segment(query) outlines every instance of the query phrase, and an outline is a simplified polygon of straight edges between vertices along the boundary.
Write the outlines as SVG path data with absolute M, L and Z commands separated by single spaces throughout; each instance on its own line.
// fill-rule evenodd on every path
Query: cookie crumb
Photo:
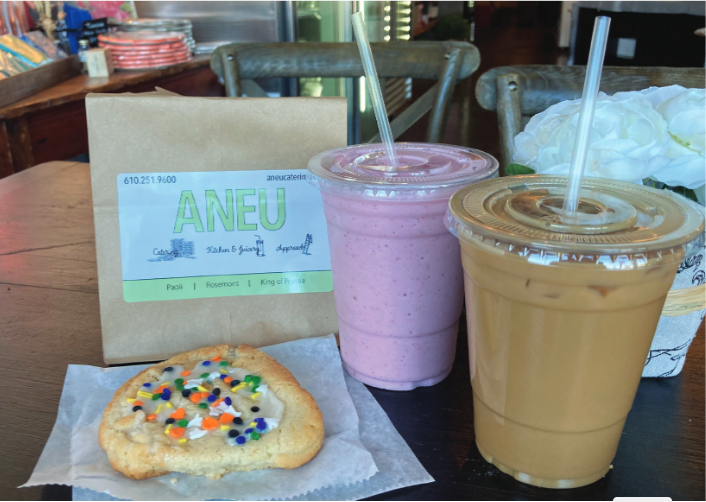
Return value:
M 171 478 L 170 481 L 172 484 L 176 484 L 178 482 L 178 478 Z

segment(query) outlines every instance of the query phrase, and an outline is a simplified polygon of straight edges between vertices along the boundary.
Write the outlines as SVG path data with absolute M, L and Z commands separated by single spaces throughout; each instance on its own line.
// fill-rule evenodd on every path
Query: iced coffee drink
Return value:
M 568 217 L 561 211 L 567 178 L 543 176 L 524 176 L 489 180 L 461 190 L 452 197 L 446 223 L 460 239 L 464 272 L 476 443 L 485 459 L 522 482 L 550 488 L 569 488 L 590 484 L 605 475 L 613 460 L 665 300 L 680 263 L 704 244 L 704 217 L 689 201 L 671 193 L 617 181 L 584 179 L 578 212 Z

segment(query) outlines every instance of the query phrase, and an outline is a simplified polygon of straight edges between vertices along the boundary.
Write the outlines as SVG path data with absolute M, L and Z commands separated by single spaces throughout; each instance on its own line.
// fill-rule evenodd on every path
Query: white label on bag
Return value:
M 306 170 L 268 170 L 261 171 L 198 172 L 121 174 L 117 176 L 123 290 L 125 302 L 135 302 L 248 295 L 320 292 L 333 291 L 328 240 L 320 191 L 306 182 Z

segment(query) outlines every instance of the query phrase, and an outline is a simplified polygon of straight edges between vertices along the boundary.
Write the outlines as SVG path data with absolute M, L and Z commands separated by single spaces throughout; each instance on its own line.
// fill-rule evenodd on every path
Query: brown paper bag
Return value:
M 156 180 L 188 177 L 197 172 L 282 170 L 305 169 L 308 159 L 318 152 L 346 145 L 346 101 L 342 98 L 207 98 L 179 97 L 157 92 L 142 94 L 91 94 L 86 99 L 88 122 L 104 361 L 110 364 L 163 359 L 180 352 L 219 343 L 247 343 L 257 347 L 301 338 L 325 335 L 338 330 L 332 287 L 326 292 L 274 294 L 263 294 L 150 301 L 148 289 L 137 301 L 126 301 L 128 290 L 124 285 L 119 208 L 119 190 L 128 190 L 120 184 L 145 182 L 150 177 L 126 176 L 132 173 L 152 173 L 153 188 L 134 186 L 140 190 L 161 190 Z M 188 218 L 199 212 L 182 193 L 177 219 L 182 217 L 183 239 L 155 246 L 145 263 L 166 260 L 164 267 L 189 267 L 197 265 L 197 260 L 186 260 L 194 250 L 187 237 L 199 229 L 199 222 Z M 213 186 L 223 206 L 215 218 L 209 213 L 208 230 L 216 225 L 233 226 L 234 214 L 225 212 L 224 186 Z M 245 215 L 260 234 L 268 233 L 258 221 L 270 226 L 278 215 L 265 207 L 263 220 L 261 204 L 259 221 L 255 214 Z M 243 281 L 209 280 L 209 294 L 223 294 L 223 288 L 243 287 Z M 228 260 L 236 259 L 239 251 L 260 253 L 253 237 L 245 244 L 235 242 Z M 169 279 L 159 279 L 146 284 L 159 286 L 160 295 L 192 293 L 188 291 L 166 291 Z M 147 205 L 138 210 L 130 206 L 131 215 L 137 219 L 159 212 Z M 130 254 L 149 238 L 130 241 Z M 281 244 L 277 253 L 271 244 L 268 256 L 280 255 L 284 252 Z M 230 251 L 230 243 L 226 246 L 209 246 L 210 249 Z M 249 212 L 257 208 L 257 197 L 253 196 Z M 258 263 L 251 253 L 245 256 L 253 263 Z M 240 210 L 244 199 L 239 198 L 236 210 Z M 301 255 L 302 246 L 291 246 Z M 327 237 L 317 234 L 315 243 Z M 169 178 L 158 173 L 174 173 Z M 211 214 L 220 207 L 210 206 Z M 138 195 L 136 204 L 144 203 Z

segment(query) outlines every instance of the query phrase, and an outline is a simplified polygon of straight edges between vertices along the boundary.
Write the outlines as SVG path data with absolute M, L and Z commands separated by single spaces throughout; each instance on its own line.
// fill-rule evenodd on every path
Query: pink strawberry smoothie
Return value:
M 444 219 L 450 197 L 459 187 L 491 176 L 498 170 L 495 159 L 480 152 L 458 147 L 424 144 L 398 144 L 398 154 L 404 166 L 391 171 L 384 164 L 380 145 L 364 145 L 323 153 L 311 160 L 309 167 L 316 179 L 312 180 L 322 191 L 330 248 L 335 301 L 339 320 L 341 352 L 345 370 L 362 383 L 391 390 L 409 390 L 438 383 L 449 374 L 454 360 L 458 322 L 463 306 L 463 277 L 458 239 L 447 230 Z M 327 166 L 323 173 L 317 166 Z

